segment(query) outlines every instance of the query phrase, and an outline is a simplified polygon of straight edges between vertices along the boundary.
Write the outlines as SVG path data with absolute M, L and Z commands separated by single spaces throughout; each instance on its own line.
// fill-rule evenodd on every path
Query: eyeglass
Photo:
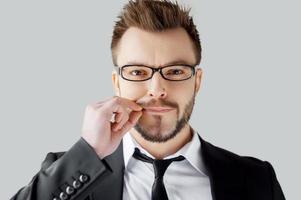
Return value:
M 117 71 L 120 76 L 124 79 L 130 81 L 145 81 L 151 79 L 154 73 L 158 71 L 164 79 L 171 81 L 183 81 L 188 79 L 192 77 L 195 73 L 195 66 L 193 66 L 185 64 L 179 64 L 177 65 L 173 65 L 157 68 L 141 65 L 125 65 L 121 67 L 117 66 L 118 70 Z

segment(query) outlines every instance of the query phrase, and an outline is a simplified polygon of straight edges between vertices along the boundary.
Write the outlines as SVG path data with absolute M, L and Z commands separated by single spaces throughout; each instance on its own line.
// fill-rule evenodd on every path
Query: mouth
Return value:
M 145 112 L 150 113 L 166 113 L 171 111 L 175 109 L 174 108 L 168 107 L 145 107 L 144 110 Z

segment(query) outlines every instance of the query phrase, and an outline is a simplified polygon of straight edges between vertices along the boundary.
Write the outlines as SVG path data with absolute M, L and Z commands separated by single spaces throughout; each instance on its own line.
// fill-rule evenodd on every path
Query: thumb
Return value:
M 121 129 L 115 132 L 113 130 L 113 132 L 112 136 L 115 137 L 122 138 L 131 128 L 135 126 L 137 122 L 142 115 L 142 111 L 134 111 L 130 113 L 129 119 L 124 125 Z

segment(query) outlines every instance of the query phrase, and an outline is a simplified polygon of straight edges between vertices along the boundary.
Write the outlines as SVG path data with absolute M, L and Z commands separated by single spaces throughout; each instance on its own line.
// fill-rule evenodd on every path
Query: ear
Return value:
M 115 91 L 115 95 L 118 96 L 120 96 L 120 91 L 119 82 L 119 78 L 117 73 L 114 69 L 112 72 L 112 83 Z
M 197 94 L 199 91 L 201 85 L 201 81 L 203 72 L 201 68 L 197 68 L 196 70 L 195 79 L 196 77 L 195 82 L 195 93 Z

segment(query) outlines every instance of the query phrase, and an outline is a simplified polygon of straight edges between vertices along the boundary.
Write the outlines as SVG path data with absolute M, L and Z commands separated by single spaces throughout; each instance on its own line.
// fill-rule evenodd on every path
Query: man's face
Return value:
M 126 80 L 119 76 L 113 70 L 112 78 L 116 94 L 121 97 L 131 99 L 145 108 L 150 107 L 167 107 L 173 109 L 169 111 L 161 113 L 155 112 L 148 112 L 144 110 L 142 115 L 134 128 L 139 132 L 144 139 L 153 142 L 164 142 L 172 138 L 180 132 L 183 127 L 187 124 L 193 109 L 195 97 L 199 89 L 200 85 L 202 70 L 198 69 L 193 77 L 187 80 L 181 81 L 173 81 L 165 80 L 159 73 L 155 73 L 151 79 L 140 82 L 134 82 Z M 120 67 L 129 64 L 140 64 L 157 68 L 160 66 L 164 66 L 172 62 L 178 62 L 182 64 L 195 65 L 196 59 L 192 42 L 185 30 L 181 28 L 173 29 L 159 33 L 155 32 L 148 32 L 137 28 L 131 27 L 124 34 L 119 42 L 117 53 L 117 65 Z

